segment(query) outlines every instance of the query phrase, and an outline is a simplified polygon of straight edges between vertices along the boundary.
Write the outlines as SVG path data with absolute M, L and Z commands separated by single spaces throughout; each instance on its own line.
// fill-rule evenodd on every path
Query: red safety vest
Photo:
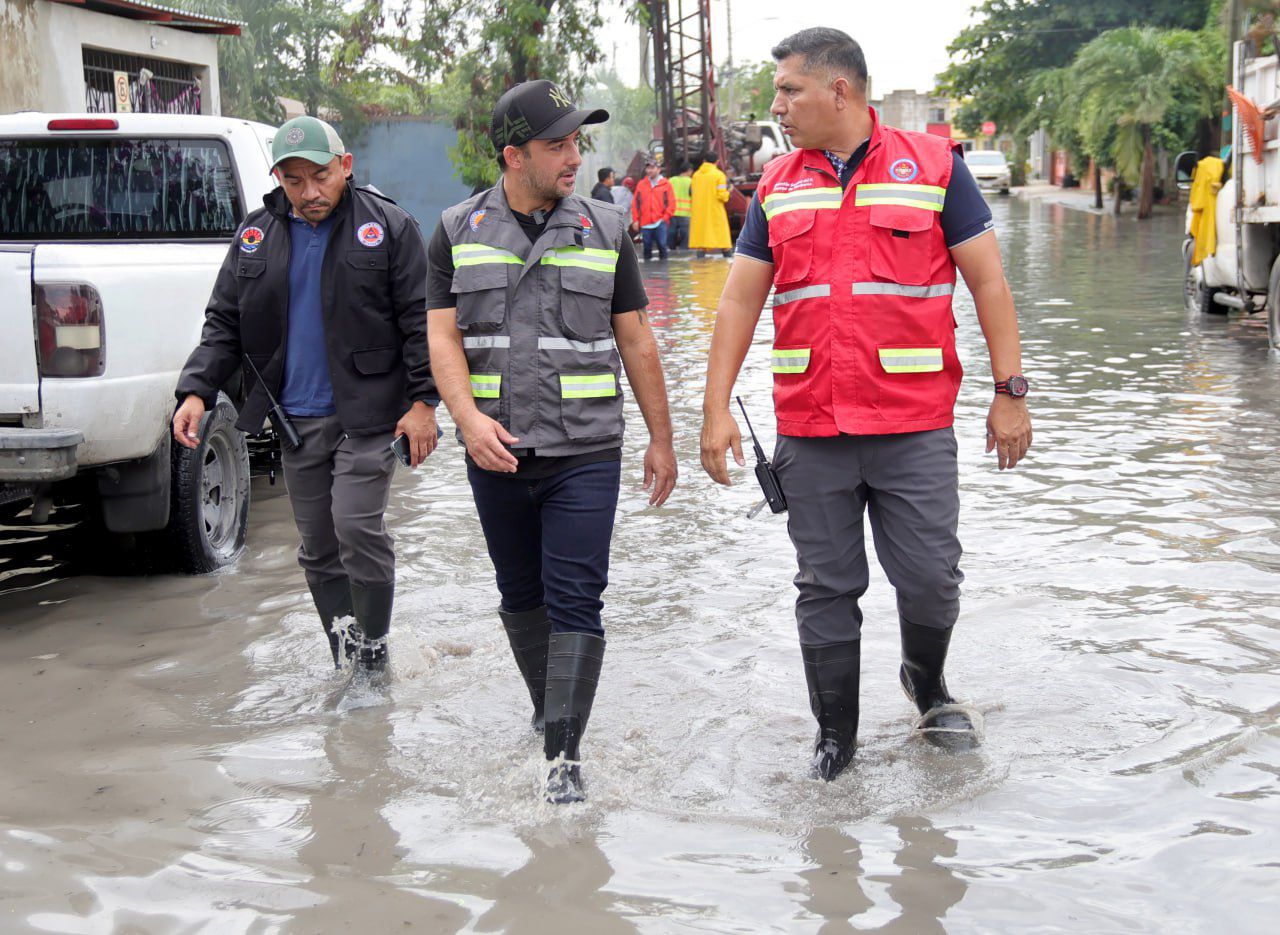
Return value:
M 952 304 L 956 275 L 939 220 L 951 172 L 953 143 L 941 137 L 881 126 L 872 109 L 873 128 L 867 154 L 845 191 L 823 152 L 801 149 L 768 162 L 757 190 L 767 219 L 774 262 L 774 398 L 779 434 L 795 436 L 876 435 L 928 430 L 950 426 L 963 371 L 956 353 Z

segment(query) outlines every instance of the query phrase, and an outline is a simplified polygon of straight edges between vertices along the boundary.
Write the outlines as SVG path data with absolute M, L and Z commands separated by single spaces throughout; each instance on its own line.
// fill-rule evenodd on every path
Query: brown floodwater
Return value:
M 958 408 L 966 582 L 948 683 L 985 715 L 986 742 L 978 753 L 948 756 L 911 736 L 912 711 L 898 688 L 894 596 L 877 570 L 866 603 L 861 745 L 855 766 L 830 786 L 806 777 L 812 732 L 792 614 L 794 558 L 781 517 L 745 518 L 758 495 L 747 470 L 733 489 L 715 488 L 697 466 L 703 366 L 726 261 L 680 259 L 646 270 L 675 416 L 682 482 L 666 508 L 649 509 L 639 488 L 644 429 L 633 404 L 606 617 L 610 647 L 585 749 L 590 802 L 560 809 L 540 803 L 541 746 L 527 727 L 527 700 L 494 612 L 497 597 L 457 446 L 449 439 L 423 469 L 398 473 L 389 513 L 399 555 L 393 683 L 380 695 L 334 674 L 294 556 L 296 537 L 284 492 L 256 479 L 249 544 L 236 566 L 203 578 L 107 574 L 79 548 L 78 513 L 62 509 L 46 527 L 0 531 L 0 930 L 47 932 L 900 932 L 1263 932 L 1280 906 L 1280 535 L 1275 504 L 1280 500 L 1280 366 L 1257 323 L 1186 313 L 1180 302 L 1180 218 L 1168 215 L 1143 224 L 1002 198 L 993 207 L 1023 325 L 1037 440 L 1029 461 L 1002 475 L 982 449 L 989 388 L 985 351 L 967 292 L 957 297 L 961 352 L 969 371 Z M 762 327 L 739 385 L 770 443 L 767 323 Z

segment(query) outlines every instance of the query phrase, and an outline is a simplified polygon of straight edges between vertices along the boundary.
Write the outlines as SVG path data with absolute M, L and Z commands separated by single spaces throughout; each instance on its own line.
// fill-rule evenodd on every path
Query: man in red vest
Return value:
M 778 431 L 775 463 L 789 511 L 788 529 L 798 556 L 796 613 L 811 707 L 818 724 L 813 772 L 830 781 L 848 765 L 854 755 L 859 706 L 861 598 L 868 585 L 862 515 L 868 511 L 879 560 L 896 591 L 902 643 L 901 682 L 929 739 L 954 748 L 976 743 L 972 722 L 949 695 L 942 673 L 961 592 L 957 450 L 952 425 L 962 370 L 956 351 L 952 299 L 958 267 L 973 295 L 990 356 L 995 395 L 987 419 L 987 451 L 997 450 L 999 469 L 1013 468 L 1025 455 L 1032 439 L 1016 314 L 986 204 L 951 140 L 882 126 L 866 100 L 867 72 L 862 49 L 847 34 L 827 27 L 803 30 L 774 47 L 776 95 L 771 109 L 797 149 L 768 163 L 752 201 L 718 310 L 708 366 L 701 445 L 702 464 L 713 479 L 727 486 L 726 449 L 743 465 L 740 434 L 729 408 L 730 394 L 772 286 L 775 338 L 771 357 Z

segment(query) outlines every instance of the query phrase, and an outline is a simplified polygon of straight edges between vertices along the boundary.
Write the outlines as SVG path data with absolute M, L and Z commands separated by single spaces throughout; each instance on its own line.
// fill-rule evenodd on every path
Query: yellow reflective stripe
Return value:
M 937 372 L 943 370 L 943 357 L 942 348 L 879 348 L 878 352 L 880 361 L 884 370 L 889 373 L 912 373 Z
M 463 244 L 453 246 L 451 251 L 455 267 L 491 264 L 506 264 L 523 265 L 524 261 L 518 256 L 510 251 L 482 244 Z
M 549 249 L 540 259 L 543 265 L 551 265 L 565 267 L 578 267 L 603 272 L 615 272 L 619 255 L 617 251 L 592 248 L 584 248 L 572 246 Z
M 807 369 L 811 353 L 811 348 L 781 349 L 775 348 L 772 352 L 772 372 L 778 374 L 804 373 Z
M 870 192 L 889 191 L 901 193 L 914 193 L 934 195 L 940 198 L 945 197 L 946 189 L 938 186 L 912 184 L 904 183 L 864 183 L 858 185 L 858 192 Z
M 836 187 L 819 187 L 786 192 L 774 192 L 765 197 L 761 203 L 767 219 L 788 211 L 806 209 L 840 209 L 844 190 Z
M 612 372 L 608 373 L 572 376 L 561 374 L 560 379 L 562 394 L 562 398 L 590 398 L 613 397 L 617 395 L 617 385 L 615 376 Z
M 943 211 L 943 205 L 920 201 L 914 201 L 906 198 L 874 197 L 865 198 L 860 194 L 855 197 L 855 206 L 867 206 L 886 205 L 899 206 L 939 212 Z
M 500 394 L 501 374 L 470 374 L 470 380 L 473 397 L 478 398 L 499 398 Z

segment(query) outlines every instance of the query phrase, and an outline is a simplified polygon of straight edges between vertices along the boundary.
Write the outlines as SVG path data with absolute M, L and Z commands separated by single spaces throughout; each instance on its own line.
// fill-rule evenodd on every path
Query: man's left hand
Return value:
M 998 454 L 999 470 L 1011 469 L 1024 458 L 1032 442 L 1032 426 L 1025 400 L 997 393 L 990 407 L 987 423 L 986 452 L 996 450 Z
M 433 452 L 437 444 L 437 428 L 434 408 L 421 401 L 413 403 L 408 412 L 396 423 L 394 436 L 404 435 L 408 437 L 411 466 L 415 468 Z
M 652 440 L 644 455 L 644 480 L 643 489 L 650 492 L 649 505 L 660 506 L 664 504 L 675 487 L 678 473 L 678 468 L 672 442 L 661 443 Z

